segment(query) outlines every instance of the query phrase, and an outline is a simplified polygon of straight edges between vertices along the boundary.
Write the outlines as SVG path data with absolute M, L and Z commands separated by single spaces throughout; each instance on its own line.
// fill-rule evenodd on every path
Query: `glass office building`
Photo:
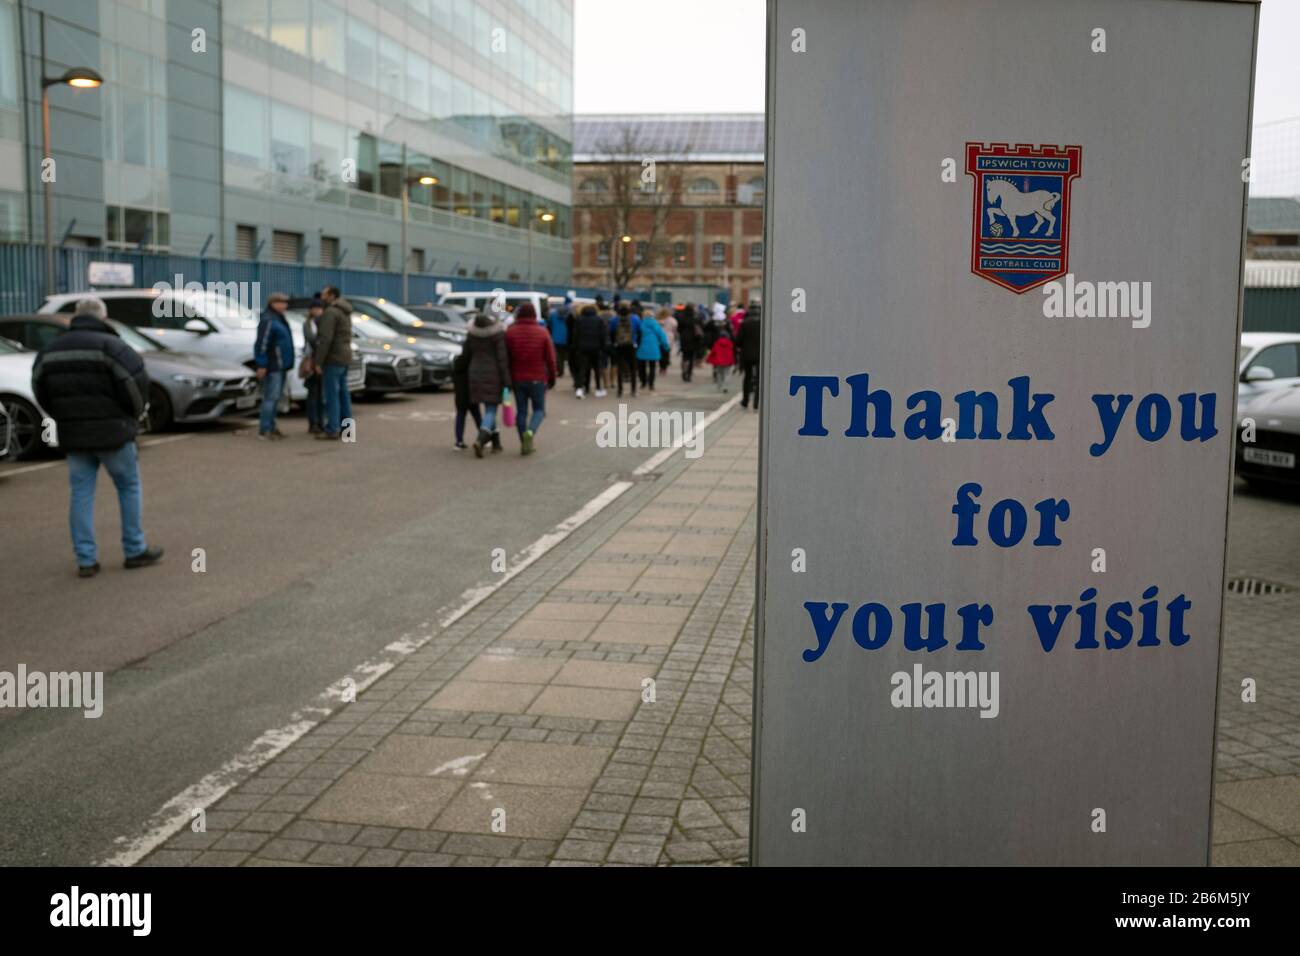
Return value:
M 35 203 L 0 172 L 0 240 L 24 234 L 40 239 L 39 12 L 44 11 L 49 76 L 72 66 L 92 66 L 104 74 L 104 87 L 89 91 L 51 90 L 52 152 L 60 170 L 56 189 L 55 234 L 69 243 L 399 272 L 403 182 L 409 183 L 407 265 L 414 272 L 485 279 L 566 283 L 570 274 L 573 0 L 24 0 L 0 0 L 0 155 L 22 136 L 20 101 L 27 99 L 26 181 Z M 27 54 L 28 77 L 5 74 L 8 49 Z

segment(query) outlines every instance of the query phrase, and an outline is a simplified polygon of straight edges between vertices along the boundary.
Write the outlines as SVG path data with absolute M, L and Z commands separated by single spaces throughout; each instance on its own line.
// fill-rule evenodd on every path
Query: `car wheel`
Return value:
M 28 402 L 15 396 L 0 397 L 0 454 L 9 459 L 24 459 L 33 457 L 42 445 L 40 416 L 36 408 Z
M 171 402 L 165 391 L 156 385 L 149 388 L 149 407 L 144 423 L 146 431 L 150 433 L 162 431 L 171 425 L 173 420 L 173 412 Z

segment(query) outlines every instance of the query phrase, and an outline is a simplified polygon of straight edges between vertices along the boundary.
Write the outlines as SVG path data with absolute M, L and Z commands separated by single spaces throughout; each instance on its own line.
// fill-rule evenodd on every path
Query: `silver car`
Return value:
M 241 364 L 166 348 L 147 336 L 113 319 L 107 319 L 109 324 L 123 341 L 142 356 L 150 382 L 146 428 L 151 431 L 161 430 L 175 423 L 196 423 L 212 421 L 225 415 L 252 411 L 260 400 L 260 386 L 252 372 Z M 0 334 L 18 342 L 30 349 L 39 350 L 68 330 L 72 317 L 64 312 L 0 317 Z

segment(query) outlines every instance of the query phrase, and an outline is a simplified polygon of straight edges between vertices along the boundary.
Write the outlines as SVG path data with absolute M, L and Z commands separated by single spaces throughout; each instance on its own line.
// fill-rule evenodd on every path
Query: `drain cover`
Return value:
M 1259 596 L 1290 593 L 1294 590 L 1290 586 L 1257 578 L 1247 577 L 1237 577 L 1228 579 L 1227 588 L 1228 592 L 1249 596 Z

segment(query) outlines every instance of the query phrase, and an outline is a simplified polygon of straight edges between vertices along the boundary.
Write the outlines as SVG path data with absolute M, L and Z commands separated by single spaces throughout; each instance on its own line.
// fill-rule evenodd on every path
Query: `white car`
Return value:
M 42 448 L 42 421 L 47 417 L 37 403 L 31 387 L 32 369 L 37 353 L 23 350 L 6 339 L 0 339 L 0 460 L 31 457 Z
M 1238 405 L 1240 410 L 1253 400 L 1268 392 L 1300 385 L 1300 333 L 1242 333 L 1239 364 Z
M 516 291 L 488 290 L 482 291 L 444 293 L 439 300 L 439 305 L 450 305 L 473 311 L 479 311 L 494 316 L 508 326 L 512 321 L 515 310 L 526 302 L 532 304 L 540 321 L 544 321 L 548 311 L 548 293 L 533 291 Z
M 72 314 L 79 299 L 92 295 L 104 300 L 110 318 L 137 329 L 166 347 L 180 351 L 197 353 L 252 368 L 259 314 L 220 293 L 147 288 L 102 290 L 59 294 L 48 298 L 38 311 Z M 307 389 L 295 366 L 287 379 L 288 401 L 306 400 Z M 304 342 L 300 326 L 292 327 L 296 356 L 302 356 Z

